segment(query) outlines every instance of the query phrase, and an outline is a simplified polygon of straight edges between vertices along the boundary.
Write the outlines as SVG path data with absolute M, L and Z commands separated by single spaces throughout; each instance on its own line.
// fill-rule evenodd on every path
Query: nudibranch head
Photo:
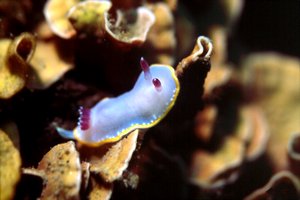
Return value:
M 114 98 L 106 98 L 95 105 L 92 109 L 88 110 L 81 109 L 81 115 L 79 125 L 75 129 L 73 133 L 75 139 L 82 143 L 92 146 L 98 146 L 107 143 L 118 141 L 125 135 L 136 129 L 144 129 L 152 127 L 162 120 L 172 108 L 177 98 L 180 88 L 179 82 L 177 78 L 174 70 L 171 66 L 159 64 L 149 66 L 145 60 L 142 58 L 140 63 L 143 71 L 139 76 L 132 90 Z M 59 130 L 60 134 L 65 136 L 71 134 Z

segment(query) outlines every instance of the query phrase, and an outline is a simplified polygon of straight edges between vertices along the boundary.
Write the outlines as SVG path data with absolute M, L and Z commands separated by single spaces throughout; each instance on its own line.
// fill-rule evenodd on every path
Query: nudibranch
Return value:
M 75 139 L 81 143 L 91 146 L 99 146 L 103 144 L 117 141 L 127 134 L 136 129 L 147 129 L 159 123 L 167 114 L 173 106 L 177 98 L 180 88 L 179 82 L 174 70 L 171 66 L 160 64 L 154 64 L 150 66 L 148 64 L 142 57 L 140 63 L 142 70 L 133 88 L 129 91 L 117 97 L 111 98 L 106 98 L 99 102 L 92 109 L 80 108 L 79 112 L 80 114 L 78 125 L 74 130 L 67 130 L 57 127 L 57 131 L 62 137 L 70 139 Z

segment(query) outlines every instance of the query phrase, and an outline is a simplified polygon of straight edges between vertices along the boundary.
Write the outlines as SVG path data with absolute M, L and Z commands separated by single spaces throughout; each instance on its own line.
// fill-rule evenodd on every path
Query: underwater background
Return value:
M 17 199 L 157 199 L 203 200 L 277 199 L 296 200 L 300 198 L 300 1 L 293 0 L 110 0 L 0 0 L 0 200 Z

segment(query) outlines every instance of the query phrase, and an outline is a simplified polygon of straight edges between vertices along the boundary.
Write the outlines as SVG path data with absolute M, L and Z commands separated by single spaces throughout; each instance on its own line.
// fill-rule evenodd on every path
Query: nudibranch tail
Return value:
M 84 131 L 84 130 L 88 130 L 90 127 L 90 109 L 85 108 L 81 107 L 80 107 L 79 111 L 80 117 L 79 116 L 78 126 L 80 126 L 80 129 Z
M 56 130 L 59 134 L 61 136 L 64 138 L 69 139 L 75 139 L 73 132 L 74 131 L 64 129 L 59 127 L 56 127 Z
M 145 78 L 146 80 L 150 80 L 151 78 L 150 68 L 148 63 L 142 56 L 140 60 L 140 65 L 144 73 Z

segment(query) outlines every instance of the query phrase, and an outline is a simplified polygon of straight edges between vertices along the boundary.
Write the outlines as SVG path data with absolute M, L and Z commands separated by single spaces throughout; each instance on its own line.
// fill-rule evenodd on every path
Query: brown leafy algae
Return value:
M 144 49 L 147 55 L 152 62 L 173 65 L 175 60 L 174 61 L 175 52 L 177 45 L 175 34 L 175 20 L 170 7 L 166 4 L 162 2 L 157 3 L 153 3 L 148 5 L 148 7 L 153 13 L 156 19 L 148 34 L 146 42 Z M 157 52 L 154 55 L 153 52 Z
M 155 17 L 153 13 L 147 8 L 143 6 L 124 10 L 118 9 L 112 9 L 114 11 L 110 11 L 113 6 L 110 1 L 97 1 L 90 0 L 82 2 L 75 5 L 69 10 L 68 14 L 68 18 L 71 23 L 78 33 L 80 37 L 95 36 L 100 39 L 111 39 L 113 44 L 124 46 L 139 46 L 145 42 L 149 31 L 155 21 Z
M 67 48 L 73 46 L 53 38 L 46 40 L 37 40 L 36 50 L 30 62 L 30 66 L 28 78 L 26 85 L 27 88 L 32 89 L 45 89 L 49 87 L 54 83 L 60 79 L 64 74 L 73 68 L 73 64 L 74 60 L 73 58 L 72 51 Z M 62 54 L 61 51 L 68 51 Z
M 105 29 L 109 36 L 114 40 L 121 45 L 131 44 L 136 45 L 140 45 L 144 43 L 146 39 L 148 33 L 155 21 L 155 16 L 148 8 L 144 7 L 139 7 L 135 9 L 131 9 L 127 11 L 117 10 L 115 19 L 108 12 L 104 13 L 105 25 Z
M 258 189 L 251 194 L 244 199 L 246 200 L 258 200 L 279 199 L 295 199 L 295 200 L 300 198 L 300 180 L 295 175 L 288 171 L 282 171 L 278 173 L 274 175 L 273 175 L 269 182 L 263 187 L 259 189 Z
M 77 33 L 77 37 L 83 38 L 84 37 L 91 36 L 95 36 L 98 38 L 104 38 L 106 33 L 105 32 L 105 26 L 104 13 L 108 12 L 112 5 L 110 1 L 99 1 L 87 0 L 74 5 L 68 12 L 68 19 L 71 23 Z
M 240 109 L 239 118 L 234 132 L 223 138 L 220 146 L 213 152 L 198 149 L 193 156 L 191 170 L 191 181 L 202 188 L 213 189 L 224 187 L 224 186 L 237 180 L 240 172 L 240 168 L 243 164 L 245 160 L 253 160 L 260 156 L 264 151 L 266 147 L 267 138 L 265 124 L 261 125 L 261 116 L 257 109 L 250 107 L 244 107 Z M 215 110 L 209 111 L 214 108 L 210 106 L 207 110 L 201 113 L 201 115 L 213 113 L 211 116 L 207 116 L 209 120 L 206 125 L 207 127 L 203 129 L 203 124 L 198 132 L 200 139 L 204 138 L 206 142 L 213 137 L 211 131 L 213 130 L 211 126 L 216 126 L 216 124 L 209 121 L 215 122 L 214 116 L 216 116 Z
M 296 133 L 290 138 L 287 149 L 288 147 L 289 164 L 289 168 L 293 173 L 299 177 L 300 177 L 300 133 Z
M 41 199 L 47 199 L 51 198 L 56 199 L 76 199 L 78 198 L 81 180 L 81 169 L 80 164 L 79 155 L 75 148 L 74 142 L 71 141 L 66 143 L 57 145 L 50 150 L 43 158 L 40 162 L 37 169 L 44 171 L 46 178 L 46 184 L 41 195 Z
M 69 39 L 73 37 L 76 33 L 75 29 L 73 27 L 67 18 L 67 14 L 70 8 L 77 3 L 81 1 L 77 0 L 68 0 L 64 1 L 58 0 L 48 0 L 45 5 L 44 8 L 44 14 L 47 21 L 52 31 L 59 36 L 65 39 Z
M 276 53 L 256 53 L 258 54 L 249 55 L 245 60 L 243 66 L 242 76 L 248 93 L 253 102 L 259 106 L 265 114 L 270 131 L 270 136 L 267 148 L 268 155 L 270 156 L 275 171 L 279 171 L 287 168 L 288 166 L 287 148 L 290 138 L 300 130 L 299 115 L 300 117 L 300 107 L 299 103 L 300 99 L 300 69 L 299 71 L 300 63 L 298 59 L 286 56 Z
M 0 82 L 0 98 L 8 99 L 18 92 L 25 86 L 30 89 L 45 89 L 61 78 L 63 75 L 73 67 L 73 57 L 70 53 L 73 51 L 67 52 L 62 55 L 61 51 L 63 50 L 62 45 L 60 42 L 53 38 L 47 38 L 47 40 L 36 39 L 34 36 L 28 33 L 24 33 L 12 40 L 8 39 L 2 39 L 0 42 L 0 46 L 1 52 L 6 54 L 1 56 L 0 65 L 0 80 L 6 80 Z M 65 48 L 71 45 L 65 45 Z
M 128 164 L 136 148 L 137 140 L 139 132 L 138 130 L 135 130 L 126 137 L 112 146 L 113 147 L 109 148 L 105 155 L 98 160 L 91 161 L 91 172 L 94 173 L 99 174 L 105 182 L 112 182 L 120 178 L 128 166 Z
M 204 36 L 199 36 L 196 41 L 196 43 L 193 50 L 192 50 L 191 54 L 186 57 L 180 61 L 176 68 L 176 74 L 177 76 L 181 76 L 183 74 L 187 67 L 191 66 L 192 64 L 200 61 L 201 62 L 206 62 L 210 61 L 210 58 L 212 54 L 213 48 L 212 41 L 211 43 L 210 39 Z
M 29 72 L 29 63 L 33 55 L 35 50 L 36 42 L 34 36 L 28 33 L 24 33 L 12 40 L 8 39 L 4 39 L 0 40 L 0 51 L 2 55 L 0 55 L 0 98 L 7 99 L 11 97 L 25 87 Z
M 269 136 L 269 132 L 267 124 L 262 111 L 258 106 L 243 103 L 241 97 L 243 92 L 239 82 L 236 78 L 236 73 L 226 62 L 226 39 L 227 33 L 225 29 L 219 26 L 213 26 L 211 36 L 214 46 L 213 52 L 211 59 L 212 66 L 205 80 L 204 86 L 203 99 L 205 104 L 203 110 L 199 111 L 195 119 L 195 125 L 194 129 L 196 137 L 208 148 L 199 148 L 193 153 L 190 174 L 191 182 L 203 189 L 212 190 L 224 188 L 228 185 L 237 181 L 240 175 L 242 167 L 247 162 L 257 160 L 265 152 L 267 143 Z M 235 95 L 228 95 L 225 93 L 232 93 L 231 89 L 235 91 Z M 231 116 L 229 121 L 227 116 Z M 222 102 L 218 101 L 222 98 Z
M 0 200 L 6 200 L 13 199 L 15 192 L 15 188 L 20 178 L 21 166 L 21 159 L 19 151 L 16 148 L 8 136 L 0 128 Z
M 39 163 L 37 169 L 24 169 L 22 173 L 38 176 L 42 178 L 44 182 L 44 186 L 40 199 L 79 199 L 79 192 L 81 184 L 81 167 L 80 162 L 79 155 L 76 149 L 73 141 L 70 142 L 59 144 L 53 147 L 49 152 L 45 154 L 41 161 Z
M 96 179 L 92 179 L 91 182 L 91 188 L 92 188 L 88 196 L 89 199 L 92 200 L 109 200 L 111 197 L 113 189 L 113 184 L 111 183 L 101 183 L 100 181 L 96 181 Z

